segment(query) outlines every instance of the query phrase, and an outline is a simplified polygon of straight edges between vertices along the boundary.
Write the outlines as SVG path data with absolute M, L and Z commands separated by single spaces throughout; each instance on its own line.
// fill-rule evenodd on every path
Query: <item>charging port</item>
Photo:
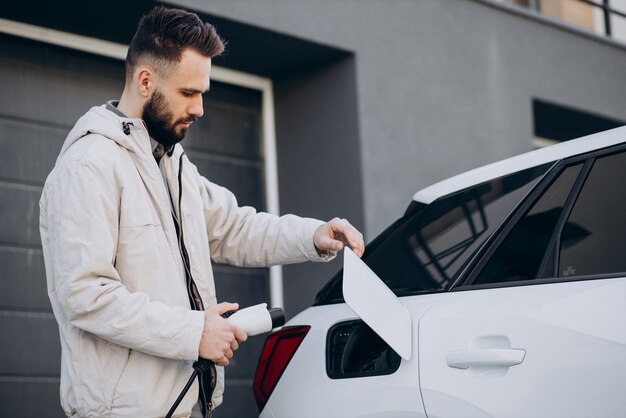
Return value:
M 386 343 L 366 324 L 360 320 L 354 320 L 336 324 L 329 330 L 327 338 L 326 361 L 327 374 L 332 379 L 385 375 L 391 374 L 398 370 L 401 360 L 400 356 Z

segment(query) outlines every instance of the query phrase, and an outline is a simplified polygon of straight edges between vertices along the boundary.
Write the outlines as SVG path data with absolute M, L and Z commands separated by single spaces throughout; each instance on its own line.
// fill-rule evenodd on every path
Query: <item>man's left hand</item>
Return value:
M 329 253 L 333 254 L 343 249 L 345 245 L 349 245 L 357 256 L 361 257 L 364 251 L 364 244 L 363 235 L 345 219 L 335 218 L 319 227 L 314 234 L 314 244 L 321 257 Z

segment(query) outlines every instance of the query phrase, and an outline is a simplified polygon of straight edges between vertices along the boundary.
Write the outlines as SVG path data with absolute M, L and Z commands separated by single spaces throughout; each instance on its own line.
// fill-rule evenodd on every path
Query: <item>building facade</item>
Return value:
M 363 230 L 368 241 L 402 213 L 416 190 L 454 174 L 529 150 L 550 140 L 562 140 L 621 124 L 626 118 L 626 46 L 618 30 L 622 17 L 613 14 L 615 36 L 609 37 L 598 27 L 597 9 L 573 12 L 566 2 L 529 2 L 473 0 L 321 0 L 302 2 L 287 0 L 174 0 L 166 3 L 194 11 L 215 25 L 228 44 L 226 55 L 214 61 L 216 76 L 205 105 L 205 117 L 191 128 L 183 145 L 204 176 L 235 191 L 241 203 L 277 213 L 293 213 L 320 218 L 344 217 Z M 38 201 L 44 181 L 72 124 L 90 107 L 120 96 L 123 85 L 123 56 L 140 16 L 158 2 L 147 1 L 65 2 L 13 2 L 0 9 L 0 85 L 3 93 L 0 102 L 0 208 L 4 218 L 0 226 L 0 332 L 0 415 L 21 417 L 62 416 L 58 400 L 59 347 L 58 333 L 47 297 L 38 225 Z M 264 302 L 284 305 L 289 317 L 310 305 L 318 289 L 341 266 L 338 260 L 325 264 L 304 264 L 269 270 L 216 266 L 218 299 L 237 301 L 243 306 Z M 256 415 L 250 386 L 262 339 L 258 336 L 242 346 L 228 371 L 225 405 L 217 410 L 218 417 L 248 417 Z

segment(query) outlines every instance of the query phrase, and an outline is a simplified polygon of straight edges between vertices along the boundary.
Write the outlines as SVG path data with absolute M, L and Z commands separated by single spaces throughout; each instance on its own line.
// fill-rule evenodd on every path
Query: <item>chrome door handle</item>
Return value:
M 510 367 L 522 363 L 526 353 L 524 349 L 475 349 L 473 350 L 466 350 L 451 352 L 447 354 L 446 358 L 448 366 L 455 368 L 464 369 L 475 367 Z

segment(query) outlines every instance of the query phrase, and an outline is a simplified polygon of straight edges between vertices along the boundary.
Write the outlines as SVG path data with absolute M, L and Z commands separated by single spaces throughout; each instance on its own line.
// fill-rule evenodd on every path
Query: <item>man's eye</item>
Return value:
M 185 97 L 189 97 L 193 96 L 194 93 L 190 92 L 183 91 L 182 94 Z

